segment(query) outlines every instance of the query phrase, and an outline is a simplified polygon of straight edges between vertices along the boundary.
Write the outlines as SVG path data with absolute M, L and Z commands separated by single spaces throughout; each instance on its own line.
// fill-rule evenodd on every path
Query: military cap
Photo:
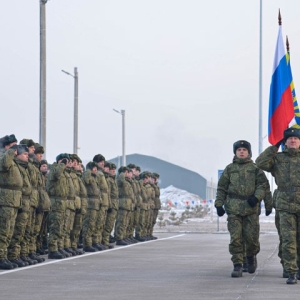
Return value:
M 116 164 L 112 163 L 110 163 L 111 167 L 110 169 L 116 169 L 117 168 Z
M 61 160 L 65 158 L 69 160 L 70 160 L 70 157 L 68 153 L 62 153 L 58 155 L 57 154 L 56 161 L 57 163 L 60 159 Z
M 34 144 L 35 150 L 34 154 L 35 152 L 35 154 L 42 153 L 43 155 L 44 151 L 44 147 L 38 143 L 36 143 Z
M 140 172 L 141 172 L 141 168 L 138 166 L 136 166 L 136 170 Z
M 150 177 L 148 172 L 143 172 L 138 176 L 142 179 L 149 178 Z
M 20 144 L 18 145 L 17 146 L 17 150 L 16 148 L 17 152 L 17 155 L 19 155 L 26 152 L 29 152 L 29 150 L 26 144 Z
M 126 166 L 131 169 L 135 168 L 136 170 L 136 165 L 131 163 Z
M 81 162 L 81 160 L 77 154 L 70 154 L 71 161 L 72 160 L 77 160 L 78 164 L 79 163 Z
M 28 148 L 29 147 L 36 145 L 35 144 L 35 142 L 31 139 L 22 139 L 20 142 L 20 144 L 26 144 Z
M 47 159 L 46 161 L 45 159 L 40 161 L 40 165 L 44 165 L 44 164 L 48 165 Z
M 121 166 L 118 170 L 118 174 L 124 173 L 126 171 L 131 171 L 131 169 L 130 169 L 126 166 Z
M 159 178 L 161 176 L 159 174 L 154 172 L 155 173 L 152 173 L 153 178 Z
M 92 161 L 91 160 L 88 164 L 87 162 L 86 169 L 91 170 L 95 167 L 97 167 L 98 170 L 98 166 L 96 162 Z
M 251 145 L 248 141 L 244 140 L 240 140 L 238 141 L 233 144 L 233 153 L 236 154 L 236 150 L 239 148 L 246 148 L 248 150 L 250 157 L 252 156 Z
M 94 156 L 93 161 L 99 163 L 97 162 L 105 161 L 105 157 L 103 155 L 99 154 L 98 154 Z
M 289 128 L 287 128 L 284 132 L 284 138 L 285 142 L 289 137 L 296 137 L 300 139 L 300 129 L 291 127 Z
M 17 144 L 17 140 L 14 134 L 10 134 L 12 135 L 7 135 L 2 138 L 1 137 L 2 142 L 2 146 L 4 147 L 10 144 L 16 142 Z
M 104 167 L 109 167 L 107 168 L 111 169 L 111 163 L 107 161 L 106 161 L 104 165 Z

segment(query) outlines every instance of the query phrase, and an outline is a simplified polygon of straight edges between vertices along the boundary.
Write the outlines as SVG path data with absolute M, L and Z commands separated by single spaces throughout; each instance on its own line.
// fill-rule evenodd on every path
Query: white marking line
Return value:
M 3 275 L 15 272 L 17 272 L 34 268 L 45 266 L 51 264 L 64 262 L 75 259 L 79 259 L 85 257 L 93 255 L 97 255 L 110 252 L 110 251 L 114 251 L 123 249 L 134 246 L 142 245 L 147 243 L 154 242 L 171 239 L 181 237 L 185 235 L 186 234 L 180 234 L 182 235 L 178 235 L 165 238 L 160 238 L 156 240 L 152 240 L 129 245 L 111 249 L 100 251 L 90 253 L 86 253 L 82 255 L 66 258 L 62 259 L 52 260 L 41 263 L 36 264 L 34 265 L 23 267 L 18 268 L 11 270 L 0 272 L 0 276 Z

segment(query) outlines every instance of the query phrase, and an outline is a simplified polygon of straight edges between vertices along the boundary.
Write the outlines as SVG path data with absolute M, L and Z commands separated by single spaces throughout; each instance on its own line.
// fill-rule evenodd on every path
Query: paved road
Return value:
M 228 251 L 229 234 L 225 233 L 219 234 L 192 234 L 160 233 L 158 240 L 141 243 L 71 258 L 60 260 L 48 260 L 44 263 L 35 266 L 0 272 L 0 299 L 21 300 L 53 300 L 84 299 L 126 300 L 130 299 L 143 300 L 161 300 L 240 299 L 299 299 L 300 291 L 300 282 L 296 285 L 287 285 L 282 277 L 282 271 L 277 254 L 277 248 L 278 238 L 276 234 L 261 234 L 261 251 L 258 257 L 258 268 L 255 274 L 244 273 L 242 278 L 231 278 L 232 265 Z

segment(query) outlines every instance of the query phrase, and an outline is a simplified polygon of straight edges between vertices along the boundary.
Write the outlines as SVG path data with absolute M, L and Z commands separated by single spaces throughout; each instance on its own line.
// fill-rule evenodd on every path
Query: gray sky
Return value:
M 61 72 L 62 68 L 71 73 L 77 66 L 79 74 L 79 154 L 82 159 L 90 159 L 97 153 L 102 153 L 108 160 L 122 153 L 121 116 L 112 109 L 126 109 L 126 154 L 136 153 L 153 156 L 198 172 L 207 179 L 217 181 L 217 170 L 222 169 L 233 159 L 232 144 L 239 139 L 246 139 L 252 143 L 254 159 L 258 153 L 259 1 L 223 0 L 208 1 L 200 0 L 105 1 L 93 0 L 50 0 L 46 6 L 47 12 L 47 158 L 51 163 L 59 152 L 73 152 L 73 95 L 74 79 Z M 1 101 L 0 136 L 15 133 L 18 139 L 30 138 L 39 141 L 39 1 L 9 0 L 2 4 L 0 21 L 1 35 Z M 280 7 L 283 20 L 283 35 L 289 35 L 291 54 L 291 63 L 296 91 L 300 96 L 300 54 L 299 0 L 263 0 L 263 68 L 264 134 L 267 134 L 268 99 L 274 52 L 278 29 L 277 15 Z M 269 145 L 266 137 L 263 148 Z

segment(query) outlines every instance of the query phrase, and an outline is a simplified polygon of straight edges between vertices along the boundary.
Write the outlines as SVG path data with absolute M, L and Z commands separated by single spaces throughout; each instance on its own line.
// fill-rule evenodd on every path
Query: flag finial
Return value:
M 288 36 L 286 36 L 286 47 L 288 53 L 290 49 L 289 44 Z
M 282 20 L 280 10 L 279 8 L 278 21 L 280 27 L 282 24 Z

